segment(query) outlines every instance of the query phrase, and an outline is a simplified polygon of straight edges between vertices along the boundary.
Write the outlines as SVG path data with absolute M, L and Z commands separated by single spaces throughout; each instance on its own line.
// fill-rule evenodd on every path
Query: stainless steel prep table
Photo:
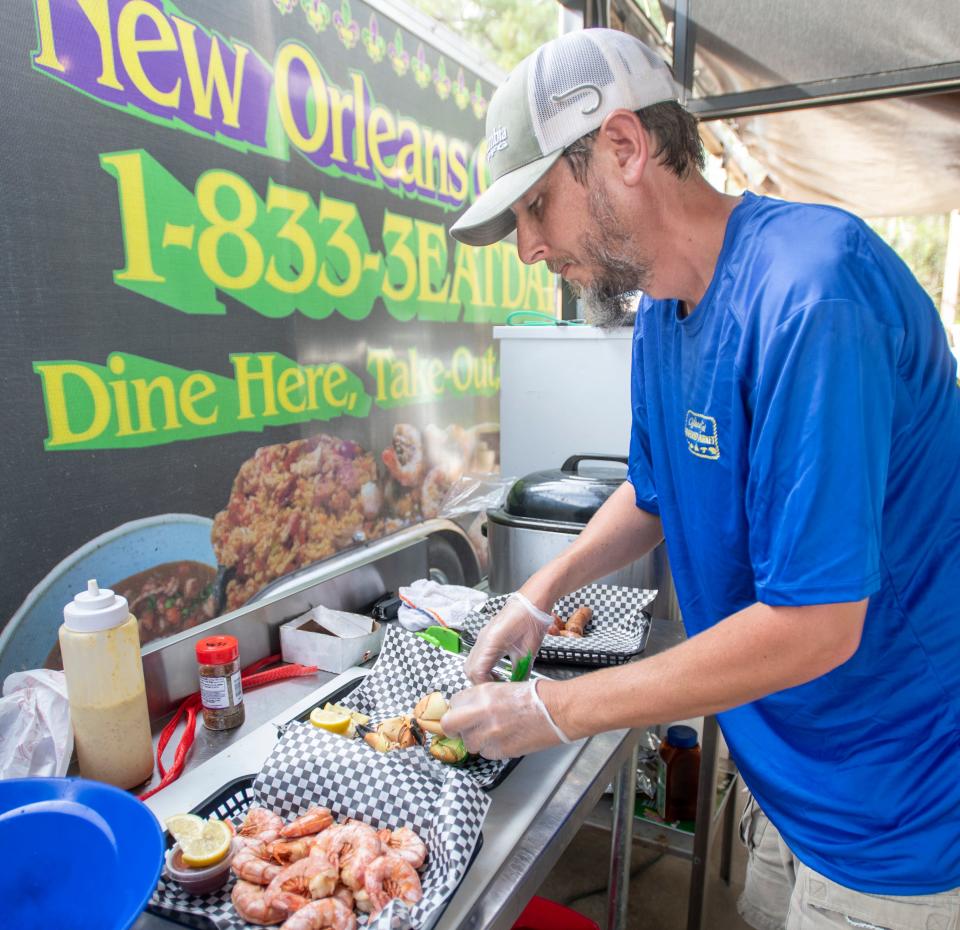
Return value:
M 639 731 L 620 730 L 527 756 L 491 794 L 492 803 L 484 824 L 482 848 L 436 927 L 440 930 L 483 928 L 502 930 L 511 926 L 584 822 L 612 780 L 615 786 L 607 928 L 614 930 L 625 928 L 637 752 Z M 279 726 L 362 673 L 351 669 L 339 676 L 326 673 L 280 682 L 245 695 L 247 718 L 242 727 L 226 732 L 209 732 L 198 722 L 196 741 L 182 777 L 146 802 L 160 819 L 196 807 L 232 779 L 257 772 L 274 744 Z M 661 651 L 683 638 L 682 628 L 674 622 L 654 621 L 645 656 Z M 177 924 L 146 913 L 135 923 L 135 930 L 168 930 Z M 173 746 L 168 746 L 167 755 L 172 758 Z

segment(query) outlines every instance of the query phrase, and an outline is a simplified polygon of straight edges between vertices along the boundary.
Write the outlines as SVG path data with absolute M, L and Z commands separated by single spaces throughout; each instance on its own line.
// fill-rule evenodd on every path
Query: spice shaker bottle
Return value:
M 691 727 L 683 725 L 675 725 L 668 728 L 666 739 L 662 742 L 659 750 L 660 760 L 658 768 L 657 799 L 657 811 L 666 822 L 695 821 L 696 813 L 701 753 L 699 748 L 697 731 Z
M 240 670 L 238 658 L 239 652 L 237 638 L 226 635 L 218 635 L 204 638 L 197 642 L 195 649 L 199 665 L 200 689 L 204 725 L 211 730 L 227 730 L 241 725 L 245 718 Z
M 137 620 L 129 611 L 126 599 L 107 589 L 100 589 L 95 579 L 90 579 L 86 589 L 64 607 L 64 623 L 58 631 L 80 773 L 84 777 L 108 783 L 124 789 L 132 788 L 146 781 L 153 773 L 153 748 L 145 689 Z

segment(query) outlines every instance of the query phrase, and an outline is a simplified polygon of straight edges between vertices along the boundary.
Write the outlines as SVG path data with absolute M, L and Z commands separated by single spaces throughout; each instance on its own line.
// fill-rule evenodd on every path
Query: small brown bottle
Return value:
M 696 817 L 697 800 L 701 754 L 696 730 L 689 726 L 675 725 L 668 728 L 666 739 L 662 742 L 659 750 L 660 762 L 658 769 L 657 800 L 657 813 L 668 823 L 679 821 L 693 821 Z

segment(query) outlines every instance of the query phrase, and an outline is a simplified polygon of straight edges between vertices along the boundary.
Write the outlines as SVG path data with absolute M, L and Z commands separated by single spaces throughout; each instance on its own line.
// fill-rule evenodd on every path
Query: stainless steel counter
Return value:
M 617 789 L 612 809 L 617 812 L 612 833 L 607 928 L 620 930 L 625 927 L 627 878 L 629 867 L 638 731 L 620 730 L 527 756 L 491 794 L 492 803 L 483 827 L 483 846 L 438 924 L 436 929 L 477 928 L 504 930 L 512 925 L 612 781 Z M 192 809 L 232 779 L 258 771 L 277 740 L 277 727 L 367 671 L 353 668 L 339 677 L 324 673 L 271 685 L 245 695 L 247 718 L 242 727 L 223 733 L 210 732 L 198 723 L 196 740 L 183 777 L 146 802 L 161 821 L 171 814 Z M 684 638 L 679 624 L 655 620 L 645 655 L 661 651 Z M 135 923 L 135 930 L 168 930 L 177 924 L 146 913 Z M 171 760 L 179 731 L 166 751 Z

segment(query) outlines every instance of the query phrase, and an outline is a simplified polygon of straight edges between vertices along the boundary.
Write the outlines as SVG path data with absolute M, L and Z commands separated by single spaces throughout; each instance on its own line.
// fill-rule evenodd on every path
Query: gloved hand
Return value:
M 552 616 L 536 607 L 522 594 L 517 592 L 510 595 L 504 607 L 481 631 L 464 665 L 464 672 L 471 681 L 477 684 L 495 680 L 490 671 L 505 654 L 515 663 L 529 652 L 536 654 L 545 635 L 553 620 Z
M 537 692 L 538 681 L 530 680 L 516 683 L 485 683 L 454 694 L 448 710 L 443 716 L 440 723 L 444 733 L 452 737 L 460 736 L 468 751 L 493 760 L 512 758 L 570 741 L 554 721 Z

